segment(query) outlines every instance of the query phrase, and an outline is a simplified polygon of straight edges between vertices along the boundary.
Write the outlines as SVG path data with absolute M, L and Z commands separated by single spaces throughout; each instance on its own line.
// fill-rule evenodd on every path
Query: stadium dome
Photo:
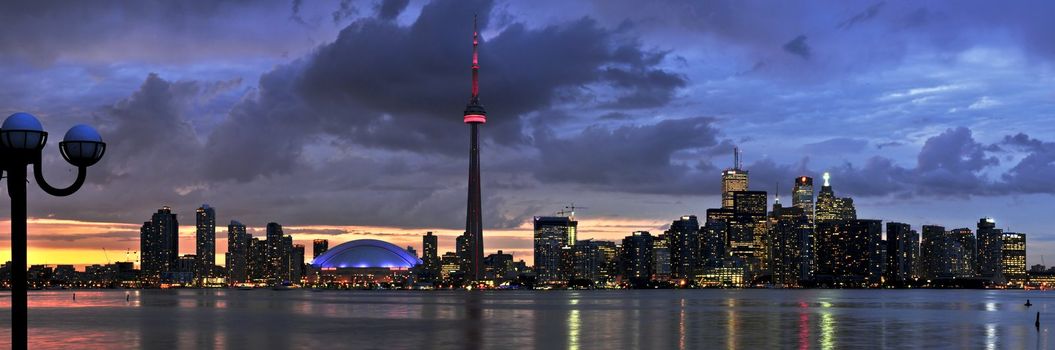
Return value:
M 387 242 L 371 239 L 362 239 L 346 242 L 331 248 L 313 260 L 311 265 L 321 268 L 410 268 L 418 264 L 422 261 L 404 249 Z

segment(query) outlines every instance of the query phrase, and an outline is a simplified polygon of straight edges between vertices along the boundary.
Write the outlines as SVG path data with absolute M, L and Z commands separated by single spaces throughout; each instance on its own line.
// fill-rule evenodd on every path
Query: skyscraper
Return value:
M 428 281 L 434 281 L 440 278 L 441 262 L 438 253 L 438 237 L 433 234 L 433 232 L 429 231 L 423 237 L 423 243 L 422 247 L 423 253 L 422 259 L 425 278 Z
M 177 215 L 172 213 L 170 207 L 164 206 L 152 215 L 151 221 L 144 222 L 141 228 L 141 266 L 142 276 L 150 283 L 157 283 L 163 272 L 175 271 L 178 255 L 178 224 Z
M 986 217 L 978 220 L 976 232 L 977 249 L 978 255 L 977 260 L 978 270 L 980 277 L 996 282 L 1002 282 L 1004 281 L 1001 275 L 1002 270 L 1003 233 L 1001 229 L 996 228 L 996 224 L 994 219 Z
M 767 237 L 767 191 L 737 191 L 733 193 L 735 215 L 730 230 L 730 247 L 735 255 L 741 257 L 749 266 L 752 273 L 756 275 L 765 274 L 769 264 L 769 247 Z
M 543 283 L 555 281 L 565 278 L 560 274 L 561 258 L 561 249 L 566 246 L 570 246 L 569 240 L 577 228 L 577 222 L 568 217 L 562 216 L 535 216 L 534 221 L 534 257 L 535 271 L 538 281 Z
M 211 272 L 215 265 L 215 240 L 216 236 L 215 231 L 215 220 L 216 222 L 215 210 L 207 204 L 204 204 L 196 210 L 196 266 L 195 271 L 196 277 L 200 280 L 211 276 Z
M 245 225 L 233 219 L 228 226 L 228 250 L 225 256 L 227 269 L 230 283 L 239 283 L 247 281 L 248 273 L 249 253 L 250 237 L 246 230 Z
M 795 179 L 792 197 L 793 201 L 792 203 L 794 207 L 802 209 L 804 214 L 812 221 L 814 220 L 814 199 L 813 178 L 806 176 L 800 176 Z
M 290 266 L 292 251 L 292 244 L 291 239 L 284 235 L 282 227 L 279 223 L 271 222 L 266 225 L 266 239 L 268 267 L 268 271 L 273 283 L 277 284 L 291 280 L 290 271 Z
M 328 250 L 328 240 L 324 239 L 313 239 L 313 259 L 316 258 Z
M 673 278 L 680 279 L 695 279 L 696 271 L 700 266 L 699 262 L 700 254 L 700 242 L 699 223 L 695 215 L 686 215 L 677 220 L 673 221 L 667 233 L 669 244 L 671 264 L 671 273 Z
M 817 252 L 818 277 L 823 275 L 834 283 L 845 286 L 862 287 L 876 286 L 880 282 L 884 265 L 881 254 L 882 224 L 881 220 L 855 219 L 850 220 L 818 221 L 816 238 L 817 242 L 816 254 Z
M 290 281 L 298 284 L 302 282 L 305 257 L 305 246 L 300 244 L 296 244 L 292 246 L 290 269 Z
M 471 134 L 470 147 L 470 156 L 467 211 L 465 233 L 467 241 L 469 258 L 467 276 L 473 280 L 482 280 L 484 271 L 483 263 L 484 249 L 482 223 L 480 168 L 478 133 L 478 126 L 486 122 L 486 112 L 479 99 L 479 90 L 478 77 L 479 65 L 477 47 L 479 42 L 475 16 L 474 18 L 473 33 L 472 76 L 472 83 L 471 98 L 463 113 L 463 122 L 470 125 Z
M 922 235 L 920 248 L 923 271 L 923 277 L 927 279 L 946 279 L 968 277 L 972 275 L 966 262 L 967 251 L 970 247 L 965 247 L 958 234 L 953 231 L 946 231 L 943 226 L 929 225 L 924 225 L 922 229 Z
M 957 257 L 957 264 L 955 267 L 955 273 L 958 278 L 965 278 L 976 277 L 978 269 L 977 264 L 977 246 L 976 239 L 973 232 L 968 227 L 950 230 L 951 239 L 955 239 L 958 244 L 956 253 Z
M 740 156 L 740 152 L 738 148 L 734 147 L 734 167 L 726 169 L 722 173 L 722 208 L 728 209 L 732 209 L 734 205 L 733 192 L 748 190 L 748 171 L 741 169 Z
M 906 282 L 916 277 L 919 251 L 919 235 L 916 231 L 912 230 L 909 224 L 894 222 L 888 222 L 886 225 L 886 277 L 887 281 L 895 283 L 901 283 Z
M 773 206 L 769 220 L 769 264 L 773 284 L 788 286 L 797 286 L 799 281 L 808 280 L 812 275 L 812 223 L 801 207 L 784 207 L 777 201 Z
M 852 198 L 844 198 L 836 197 L 829 182 L 830 178 L 830 174 L 826 172 L 823 176 L 824 183 L 817 197 L 815 209 L 815 221 L 847 220 L 852 220 L 857 218 L 855 209 Z
M 622 250 L 622 258 L 624 269 L 624 276 L 629 284 L 636 287 L 642 287 L 648 284 L 653 274 L 653 237 L 646 231 L 636 231 L 623 239 Z
M 1009 281 L 1021 280 L 1026 275 L 1026 234 L 1007 232 L 1002 234 L 1002 270 L 1001 274 Z

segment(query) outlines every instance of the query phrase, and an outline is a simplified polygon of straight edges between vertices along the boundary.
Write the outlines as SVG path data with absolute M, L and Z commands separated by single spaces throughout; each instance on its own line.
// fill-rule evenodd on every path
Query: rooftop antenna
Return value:
M 775 184 L 775 204 L 779 204 L 780 199 L 779 194 L 779 182 L 778 180 Z
M 734 146 L 734 169 L 739 170 L 740 168 L 740 162 L 739 158 L 740 154 L 739 148 L 736 146 Z

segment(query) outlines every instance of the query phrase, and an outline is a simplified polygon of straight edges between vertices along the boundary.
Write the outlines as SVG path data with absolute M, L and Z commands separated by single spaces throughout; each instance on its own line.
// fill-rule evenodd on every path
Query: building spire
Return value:
M 830 181 L 830 175 L 828 172 L 824 172 L 823 174 L 823 178 L 824 182 L 823 186 L 828 187 L 830 186 L 829 179 Z
M 740 152 L 738 147 L 734 145 L 734 165 L 733 169 L 735 169 L 739 170 L 740 168 L 740 162 L 739 158 Z
M 479 100 L 479 84 L 478 80 L 479 68 L 479 64 L 478 47 L 479 43 L 478 22 L 477 17 L 474 13 L 473 30 L 473 44 L 472 63 L 471 67 L 472 75 L 471 97 L 463 115 L 463 122 L 469 124 L 481 124 L 486 122 L 486 112 Z
M 780 202 L 779 183 L 778 181 L 775 185 L 775 204 L 779 204 Z
M 478 38 L 477 15 L 474 14 L 473 31 L 473 44 L 472 67 L 472 100 L 474 101 L 478 100 L 479 91 L 478 76 L 479 65 L 478 56 Z

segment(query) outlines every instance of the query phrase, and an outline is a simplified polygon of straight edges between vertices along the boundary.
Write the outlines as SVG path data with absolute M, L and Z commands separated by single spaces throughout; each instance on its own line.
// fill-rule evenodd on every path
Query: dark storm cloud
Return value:
M 407 6 L 409 4 L 409 0 L 383 0 L 377 7 L 378 16 L 380 19 L 391 20 L 399 16 Z
M 713 118 L 697 117 L 661 121 L 655 124 L 622 126 L 614 129 L 598 125 L 588 127 L 580 133 L 564 137 L 558 137 L 549 130 L 539 130 L 535 136 L 535 144 L 539 151 L 539 164 L 534 170 L 535 176 L 541 181 L 551 183 L 578 183 L 601 189 L 626 192 L 697 194 L 712 191 L 713 167 L 704 161 L 681 164 L 674 161 L 677 152 L 708 150 L 721 145 Z
M 787 52 L 801 57 L 806 60 L 809 60 L 811 56 L 811 49 L 809 45 L 806 41 L 808 37 L 804 35 L 800 35 L 789 41 L 782 46 L 782 49 Z
M 988 182 L 980 172 L 986 168 L 999 163 L 996 157 L 986 155 L 984 150 L 985 146 L 974 140 L 972 133 L 969 129 L 962 127 L 947 130 L 943 133 L 927 140 L 917 158 L 917 165 L 914 176 L 914 180 L 917 184 L 917 192 L 925 194 L 932 193 L 940 195 L 971 194 L 983 193 L 987 191 Z
M 490 1 L 435 1 L 423 7 L 420 17 L 410 27 L 374 18 L 359 19 L 343 30 L 334 42 L 320 47 L 313 55 L 265 74 L 261 79 L 257 96 L 235 107 L 229 118 L 209 136 L 209 167 L 212 178 L 248 181 L 257 176 L 288 173 L 300 159 L 304 146 L 327 134 L 363 147 L 454 156 L 464 154 L 465 132 L 451 128 L 469 94 L 469 63 L 473 13 L 480 13 L 480 27 L 487 28 Z M 556 96 L 583 95 L 582 85 L 601 84 L 618 96 L 609 108 L 636 108 L 662 105 L 672 98 L 674 90 L 684 85 L 683 77 L 651 66 L 663 58 L 664 53 L 645 50 L 631 42 L 625 42 L 590 19 L 586 18 L 533 30 L 514 22 L 493 38 L 483 38 L 481 45 L 481 97 L 485 105 L 493 104 L 483 137 L 494 144 L 519 147 L 530 142 L 523 132 L 523 118 L 531 112 L 547 110 L 557 104 Z M 228 160 L 263 154 L 269 161 L 235 165 Z
M 288 225 L 378 225 L 457 228 L 464 224 L 464 207 L 450 204 L 465 202 L 464 155 L 467 131 L 457 118 L 469 94 L 468 72 L 472 13 L 481 13 L 480 26 L 487 29 L 490 2 L 437 1 L 424 7 L 419 18 L 408 27 L 380 17 L 355 20 L 332 43 L 319 47 L 316 52 L 262 74 L 256 86 L 219 120 L 195 119 L 201 101 L 237 93 L 230 81 L 173 81 L 151 73 L 131 95 L 97 111 L 96 117 L 115 157 L 105 158 L 78 197 L 99 204 L 89 209 L 48 198 L 35 198 L 34 216 L 69 212 L 82 219 L 131 222 L 141 221 L 161 205 L 169 205 L 184 216 L 203 202 L 219 208 L 221 218 L 237 219 L 251 225 L 274 221 Z M 495 104 L 483 133 L 490 150 L 484 156 L 492 170 L 485 179 L 509 189 L 524 189 L 539 183 L 523 170 L 536 164 L 534 144 L 522 119 L 565 114 L 566 108 L 586 108 L 619 102 L 624 105 L 603 107 L 617 114 L 621 108 L 663 105 L 684 82 L 683 76 L 654 67 L 667 53 L 646 49 L 587 18 L 535 28 L 512 23 L 481 43 L 482 101 Z M 509 199 L 498 192 L 486 192 L 485 223 L 490 227 L 516 227 L 536 213 L 538 207 L 505 210 Z M 48 168 L 65 170 L 60 161 L 50 157 Z M 49 172 L 58 182 L 66 180 L 58 170 Z M 610 98 L 592 99 L 599 90 Z M 567 56 L 558 62 L 550 57 Z
M 1047 142 L 1035 139 L 1023 133 L 1006 136 L 1000 144 L 1008 147 L 1017 148 L 1026 152 L 1025 156 L 1013 167 L 1000 177 L 1004 184 L 1002 189 L 1009 192 L 1020 193 L 1055 193 L 1055 186 L 1052 186 L 1052 179 L 1055 179 L 1055 142 Z

